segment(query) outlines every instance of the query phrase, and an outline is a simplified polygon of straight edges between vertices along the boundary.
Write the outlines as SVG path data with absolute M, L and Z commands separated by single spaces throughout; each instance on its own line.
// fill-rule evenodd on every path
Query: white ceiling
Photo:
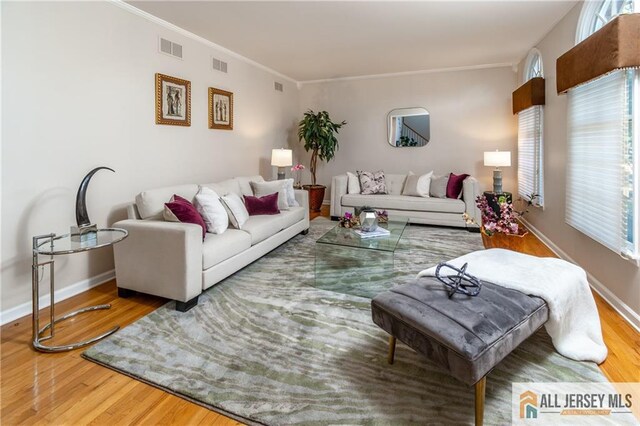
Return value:
M 513 1 L 485 1 L 341 2 L 311 1 L 283 2 L 261 1 L 250 2 L 238 1 L 127 1 L 134 6 L 299 81 L 323 79 L 504 63 L 517 63 L 576 3 L 576 1 Z

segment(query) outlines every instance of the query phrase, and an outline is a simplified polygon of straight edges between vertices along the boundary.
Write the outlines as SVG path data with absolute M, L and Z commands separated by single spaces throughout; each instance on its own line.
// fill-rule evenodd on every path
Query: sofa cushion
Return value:
M 370 206 L 377 209 L 404 210 L 405 211 L 427 211 L 432 212 L 461 213 L 465 212 L 465 205 L 463 201 L 456 199 L 434 198 L 426 198 L 398 195 L 372 195 L 348 194 L 342 196 L 341 203 L 344 206 L 351 207 Z
M 215 192 L 221 197 L 230 193 L 234 193 L 240 197 L 243 195 L 240 188 L 239 181 L 236 179 L 230 179 L 215 183 L 204 184 L 202 185 L 211 189 Z M 247 195 L 252 195 L 251 193 Z
M 202 229 L 202 236 L 204 240 L 207 228 L 205 221 L 192 203 L 182 197 L 174 194 L 169 202 L 165 203 L 165 209 L 169 210 L 171 214 L 165 211 L 162 216 L 168 216 L 170 221 L 175 221 L 174 218 L 183 223 L 189 223 L 199 225 Z
M 276 181 L 259 182 L 251 181 L 250 186 L 253 192 L 251 195 L 258 197 L 263 197 L 270 194 L 277 193 L 278 195 L 278 208 L 280 211 L 290 209 L 287 200 L 287 196 L 285 190 L 285 180 L 274 180 Z
M 245 206 L 243 201 L 234 193 L 230 193 L 220 197 L 220 201 L 227 211 L 230 224 L 237 229 L 243 229 L 243 226 L 248 218 L 249 218 L 249 214 Z
M 350 172 L 346 172 L 347 176 L 347 193 L 350 194 L 360 194 L 361 192 L 360 182 L 358 176 L 355 174 Z
M 200 187 L 199 191 L 196 195 L 194 205 L 206 223 L 207 228 L 207 232 L 218 234 L 222 234 L 227 230 L 229 223 L 229 217 L 227 211 L 220 200 L 220 196 L 211 189 L 207 187 Z
M 416 175 L 412 172 L 406 177 L 405 184 L 402 191 L 402 195 L 422 197 L 429 197 L 429 195 L 431 176 L 433 175 L 433 171 L 423 175 Z
M 250 234 L 251 238 L 251 244 L 254 245 L 266 239 L 282 230 L 283 226 L 282 213 L 277 215 L 270 215 L 250 216 L 243 226 L 243 230 Z
M 221 234 L 215 234 L 207 233 L 203 243 L 202 257 L 203 263 L 203 271 L 213 266 L 246 250 L 251 247 L 251 236 L 246 232 L 234 229 L 229 229 Z
M 407 176 L 406 174 L 389 174 L 385 174 L 386 189 L 387 189 L 386 193 L 392 195 L 401 195 L 403 187 L 404 188 Z
M 387 194 L 386 185 L 384 171 L 380 170 L 375 172 L 361 171 L 356 171 L 360 182 L 361 194 L 369 195 L 376 194 Z
M 248 212 L 249 216 L 262 215 L 273 215 L 281 213 L 278 207 L 278 193 L 274 193 L 261 197 L 257 197 L 244 195 L 244 202 Z
M 163 216 L 164 205 L 175 193 L 192 203 L 198 190 L 198 184 L 187 184 L 154 189 L 141 192 L 135 198 L 136 206 L 141 219 L 158 219 L 162 220 Z
M 444 176 L 432 176 L 430 184 L 430 196 L 437 198 L 446 198 L 447 189 L 449 178 L 449 174 Z
M 253 176 L 246 176 L 238 177 L 234 180 L 237 180 L 240 189 L 241 195 L 247 195 L 252 196 L 254 195 L 251 185 L 250 187 L 250 182 L 263 182 L 265 181 L 263 177 L 259 175 Z
M 447 182 L 446 194 L 447 198 L 460 198 L 462 194 L 463 185 L 463 181 L 470 175 L 466 174 L 456 175 L 454 173 L 450 173 L 448 183 Z
M 280 215 L 281 221 L 281 229 L 287 228 L 304 219 L 305 213 L 305 208 L 301 207 L 293 207 L 285 211 L 281 211 Z

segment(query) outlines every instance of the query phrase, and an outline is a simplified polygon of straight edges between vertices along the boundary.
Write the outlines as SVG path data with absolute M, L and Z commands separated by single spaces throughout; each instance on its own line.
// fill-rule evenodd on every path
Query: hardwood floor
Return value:
M 30 315 L 1 327 L 0 423 L 4 425 L 23 424 L 180 424 L 235 425 L 239 423 L 214 412 L 81 358 L 82 350 L 56 354 L 45 354 L 34 351 L 30 346 L 31 334 Z M 167 300 L 149 296 L 137 296 L 127 299 L 118 298 L 114 280 L 56 305 L 56 312 L 61 313 L 84 306 L 111 302 L 112 310 L 86 314 L 69 321 L 57 329 L 59 335 L 52 343 L 59 344 L 88 337 L 117 324 L 123 327 L 161 306 Z M 609 350 L 609 357 L 600 367 L 610 381 L 640 381 L 640 334 L 630 326 L 596 293 L 596 300 L 602 321 L 604 337 Z M 539 256 L 553 256 L 552 252 L 534 236 L 530 234 L 522 238 L 523 251 Z M 322 212 L 311 216 L 328 216 L 328 207 L 324 206 Z

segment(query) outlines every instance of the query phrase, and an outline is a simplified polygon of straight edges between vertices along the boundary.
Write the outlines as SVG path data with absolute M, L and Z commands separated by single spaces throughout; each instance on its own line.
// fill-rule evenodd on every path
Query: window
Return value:
M 538 196 L 533 198 L 534 205 L 543 206 L 543 107 L 538 104 L 518 113 L 518 191 L 521 198 L 530 199 L 534 194 Z M 529 54 L 525 63 L 523 79 L 525 83 L 535 77 L 543 77 L 543 67 L 540 52 L 534 48 Z
M 566 222 L 573 227 L 626 258 L 639 259 L 638 238 L 638 206 L 640 201 L 638 193 L 639 168 L 640 98 L 640 74 L 637 69 L 623 69 L 608 74 L 569 90 L 568 98 L 568 148 Z M 640 0 L 606 0 L 585 3 L 578 27 L 576 40 L 583 40 L 619 14 L 631 12 L 640 6 Z

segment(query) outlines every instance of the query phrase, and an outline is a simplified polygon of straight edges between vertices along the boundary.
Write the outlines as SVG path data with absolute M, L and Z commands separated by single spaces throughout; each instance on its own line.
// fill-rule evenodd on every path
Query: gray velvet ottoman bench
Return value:
M 398 286 L 375 297 L 372 301 L 372 320 L 390 335 L 388 363 L 393 364 L 396 338 L 443 368 L 456 379 L 468 385 L 475 385 L 475 425 L 483 425 L 486 375 L 503 359 L 543 325 L 548 320 L 548 307 L 542 299 L 483 281 L 480 293 L 475 297 L 456 293 L 450 299 L 446 287 L 434 277 L 423 277 L 412 283 Z

